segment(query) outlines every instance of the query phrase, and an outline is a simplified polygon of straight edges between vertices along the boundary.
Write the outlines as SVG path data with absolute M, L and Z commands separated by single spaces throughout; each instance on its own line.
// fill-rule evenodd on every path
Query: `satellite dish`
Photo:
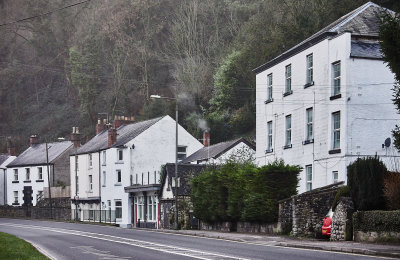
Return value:
M 391 139 L 389 138 L 387 138 L 384 143 L 385 147 L 390 147 L 391 143 Z

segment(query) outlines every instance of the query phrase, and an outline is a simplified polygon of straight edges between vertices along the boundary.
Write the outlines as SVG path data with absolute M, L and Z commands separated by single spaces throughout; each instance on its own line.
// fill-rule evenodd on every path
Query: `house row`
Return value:
M 391 132 L 400 118 L 392 101 L 392 90 L 394 82 L 394 76 L 383 61 L 379 40 L 379 16 L 384 9 L 373 2 L 369 2 L 339 19 L 292 48 L 254 70 L 256 74 L 256 161 L 260 166 L 281 158 L 288 164 L 299 165 L 303 168 L 298 189 L 299 193 L 340 181 L 347 181 L 347 166 L 359 157 L 379 156 L 387 166 L 392 169 L 397 165 L 400 155 L 391 143 Z

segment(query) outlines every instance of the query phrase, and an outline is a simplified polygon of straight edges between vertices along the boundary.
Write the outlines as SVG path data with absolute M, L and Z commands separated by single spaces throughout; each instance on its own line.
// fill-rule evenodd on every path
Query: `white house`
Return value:
M 225 162 L 229 159 L 238 160 L 251 160 L 255 155 L 255 146 L 243 138 L 239 138 L 237 139 L 219 143 L 209 146 L 209 135 L 206 131 L 203 137 L 203 141 L 204 147 L 203 147 L 182 161 L 181 163 L 186 164 L 188 163 L 193 164 L 220 164 Z
M 140 219 L 141 226 L 154 228 L 158 227 L 159 215 L 157 191 L 160 187 L 160 171 L 162 165 L 175 160 L 175 121 L 169 116 L 162 117 L 140 122 L 127 124 L 123 122 L 107 130 L 102 131 L 77 151 L 78 168 L 76 172 L 71 170 L 71 180 L 75 179 L 75 173 L 78 177 L 78 189 L 77 200 L 81 209 L 90 209 L 90 205 L 94 208 L 103 210 L 105 215 L 105 221 L 109 218 L 113 218 L 115 213 L 116 223 L 123 227 L 136 226 Z M 178 130 L 178 153 L 180 158 L 184 158 L 202 147 L 201 143 L 179 125 Z M 74 182 L 71 186 L 71 197 L 75 196 Z M 71 169 L 74 169 L 75 158 L 71 156 Z M 71 207 L 75 209 L 75 200 Z
M 7 165 L 7 204 L 16 206 L 24 203 L 23 198 L 25 193 L 32 196 L 32 204 L 35 206 L 38 201 L 43 197 L 43 191 L 44 187 L 49 187 L 48 176 L 50 176 L 50 185 L 54 187 L 57 183 L 61 183 L 64 185 L 69 185 L 69 164 L 68 159 L 70 151 L 73 147 L 73 143 L 69 141 L 48 143 L 48 151 L 46 154 L 46 144 L 44 143 L 39 144 L 37 135 L 30 136 L 30 142 L 31 146 L 22 153 L 15 159 Z M 48 164 L 47 161 L 47 153 L 48 155 Z
M 6 205 L 7 203 L 7 170 L 6 166 L 14 160 L 17 157 L 9 154 L 0 154 L 0 205 Z
M 391 132 L 400 118 L 392 102 L 392 91 L 394 76 L 383 62 L 378 39 L 379 28 L 377 15 L 382 11 L 381 7 L 373 3 L 369 2 L 341 18 L 297 45 L 270 61 L 254 70 L 256 74 L 256 140 L 256 161 L 261 165 L 282 158 L 286 163 L 303 166 L 298 189 L 299 193 L 339 181 L 346 181 L 346 167 L 357 158 L 378 155 L 389 168 L 393 168 L 400 154 L 389 143 Z

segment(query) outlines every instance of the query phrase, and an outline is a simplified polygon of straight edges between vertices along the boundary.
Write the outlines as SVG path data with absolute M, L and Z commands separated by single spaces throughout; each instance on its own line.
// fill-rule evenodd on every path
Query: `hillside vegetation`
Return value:
M 211 127 L 211 142 L 215 143 L 239 136 L 255 136 L 255 76 L 252 70 L 315 32 L 346 13 L 365 3 L 365 0 L 201 0 L 93 0 L 82 4 L 24 21 L 0 26 L 0 136 L 13 136 L 19 152 L 26 147 L 29 135 L 38 134 L 44 139 L 52 140 L 62 136 L 67 137 L 73 126 L 79 126 L 86 139 L 94 135 L 98 113 L 107 113 L 112 118 L 116 115 L 135 116 L 137 121 L 165 114 L 174 115 L 174 103 L 149 100 L 151 94 L 177 96 L 179 100 L 180 123 L 199 139 L 204 127 Z M 78 2 L 77 0 L 0 0 L 0 25 L 24 18 L 34 16 Z M 396 0 L 381 0 L 375 2 L 398 12 L 400 3 Z M 5 139 L 0 137 L 1 152 L 5 152 Z

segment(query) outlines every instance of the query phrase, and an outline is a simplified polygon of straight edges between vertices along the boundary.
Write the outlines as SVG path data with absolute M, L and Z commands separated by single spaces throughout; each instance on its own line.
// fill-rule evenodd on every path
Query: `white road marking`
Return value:
M 76 247 L 71 247 L 69 248 L 75 249 L 79 249 L 85 254 L 91 254 L 95 255 L 99 257 L 99 259 L 114 259 L 112 260 L 119 259 L 129 259 L 132 257 L 121 257 L 110 254 L 110 251 L 103 251 L 96 249 L 92 246 L 78 246 Z
M 46 227 L 40 226 L 28 225 L 9 223 L 4 223 L 0 225 L 11 227 L 44 230 L 59 233 L 79 236 L 92 238 L 116 243 L 125 244 L 148 249 L 162 252 L 172 254 L 178 255 L 205 260 L 224 259 L 250 260 L 249 259 L 220 254 L 204 251 L 190 249 L 167 245 L 155 243 L 120 237 L 109 235 L 88 232 L 82 231 L 65 229 Z

